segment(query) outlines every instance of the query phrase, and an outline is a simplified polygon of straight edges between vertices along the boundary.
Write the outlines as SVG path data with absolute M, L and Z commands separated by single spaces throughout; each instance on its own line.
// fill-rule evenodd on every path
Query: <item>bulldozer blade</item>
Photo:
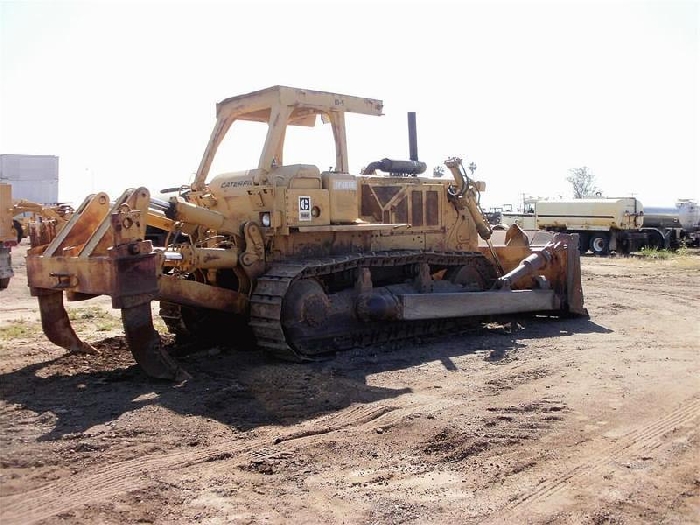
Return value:
M 572 234 L 573 241 L 569 244 L 567 251 L 567 274 L 566 278 L 567 300 L 567 305 L 569 313 L 573 315 L 588 316 L 588 311 L 584 306 L 583 292 L 582 287 L 581 264 L 580 255 L 576 248 L 578 246 L 579 238 L 578 234 Z
M 92 354 L 97 353 L 96 349 L 87 343 L 80 340 L 72 328 L 68 315 L 63 304 L 63 292 L 51 292 L 38 296 L 43 331 L 51 342 L 67 350 L 71 353 L 84 354 Z
M 147 302 L 134 307 L 121 309 L 123 325 L 127 342 L 135 360 L 150 377 L 161 379 L 168 379 L 180 382 L 192 378 L 163 348 L 160 338 L 153 325 L 150 303 Z

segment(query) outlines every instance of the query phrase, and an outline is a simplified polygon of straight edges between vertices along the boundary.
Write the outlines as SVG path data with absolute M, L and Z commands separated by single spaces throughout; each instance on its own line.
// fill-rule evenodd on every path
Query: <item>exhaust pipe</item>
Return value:
M 416 128 L 416 112 L 407 112 L 408 120 L 409 146 L 409 157 L 411 161 L 418 161 L 417 129 Z
M 416 112 L 408 112 L 409 150 L 410 160 L 394 160 L 385 158 L 380 161 L 370 162 L 362 171 L 362 175 L 369 175 L 373 174 L 378 170 L 389 173 L 393 175 L 410 176 L 416 176 L 425 172 L 427 168 L 427 164 L 418 160 L 417 136 L 416 125 Z

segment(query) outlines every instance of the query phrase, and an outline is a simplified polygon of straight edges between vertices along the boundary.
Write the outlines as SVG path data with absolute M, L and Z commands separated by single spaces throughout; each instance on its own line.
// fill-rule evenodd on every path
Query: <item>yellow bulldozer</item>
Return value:
M 30 249 L 27 260 L 29 287 L 39 302 L 44 332 L 52 342 L 72 352 L 93 352 L 92 347 L 78 338 L 70 325 L 62 300 L 81 300 L 102 294 L 111 295 L 113 307 L 121 310 L 126 339 L 136 361 L 151 377 L 183 380 L 189 376 L 165 350 L 151 318 L 151 301 L 160 301 L 160 312 L 170 331 L 181 337 L 219 337 L 229 342 L 239 338 L 238 326 L 251 330 L 258 347 L 284 360 L 303 361 L 342 349 L 441 331 L 447 325 L 468 318 L 529 312 L 584 314 L 577 237 L 557 233 L 540 246 L 531 246 L 527 236 L 514 225 L 500 242 L 492 242 L 491 229 L 478 204 L 485 183 L 473 180 L 473 164 L 466 170 L 461 160 L 453 157 L 445 162 L 454 180 L 421 177 L 427 166 L 418 160 L 414 113 L 409 115 L 410 160 L 383 159 L 369 162 L 359 175 L 350 173 L 345 120 L 346 113 L 380 116 L 384 108 L 381 100 L 279 86 L 274 87 L 226 99 L 217 105 L 217 121 L 193 181 L 167 201 L 154 198 L 145 187 L 127 190 L 114 201 L 103 193 L 88 196 L 50 243 Z M 253 121 L 268 127 L 257 168 L 210 176 L 210 166 L 225 135 L 236 121 Z M 311 164 L 284 164 L 285 136 L 289 126 L 314 126 L 319 118 L 331 128 L 336 164 L 325 172 Z M 162 246 L 155 246 L 146 237 L 149 226 L 168 233 Z

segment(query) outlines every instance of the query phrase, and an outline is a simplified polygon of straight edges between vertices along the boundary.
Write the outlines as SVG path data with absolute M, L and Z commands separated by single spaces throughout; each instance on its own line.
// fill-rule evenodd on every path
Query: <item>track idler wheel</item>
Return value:
M 80 354 L 93 354 L 97 352 L 95 348 L 79 339 L 72 327 L 67 313 L 63 304 L 63 292 L 49 292 L 38 295 L 38 299 L 40 310 L 43 331 L 51 342 L 67 350 L 71 353 Z
M 292 284 L 284 299 L 283 308 L 281 318 L 289 345 L 304 358 L 314 351 L 307 345 L 322 333 L 327 325 L 331 305 L 329 299 L 320 283 L 313 279 L 300 279 Z
M 127 343 L 132 352 L 134 358 L 141 368 L 151 377 L 161 379 L 168 379 L 176 381 L 184 381 L 191 377 L 167 352 L 163 347 L 160 337 L 154 328 L 151 313 L 150 303 L 148 302 L 129 308 L 122 308 L 122 317 Z

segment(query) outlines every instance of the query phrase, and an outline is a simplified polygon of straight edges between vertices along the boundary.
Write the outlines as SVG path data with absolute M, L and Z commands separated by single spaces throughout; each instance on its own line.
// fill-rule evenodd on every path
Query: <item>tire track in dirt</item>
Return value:
M 368 425 L 380 423 L 383 428 L 389 428 L 403 423 L 406 418 L 417 413 L 426 416 L 432 416 L 461 403 L 443 400 L 436 401 L 430 396 L 426 403 L 419 405 L 413 404 L 404 407 L 390 406 L 381 406 L 375 407 L 360 405 L 348 409 L 338 413 L 327 415 L 315 421 L 312 428 L 298 430 L 275 438 L 271 443 L 278 448 L 264 447 L 244 452 L 236 459 L 245 461 L 277 456 L 281 454 L 291 454 L 297 446 L 296 441 L 315 436 L 327 434 L 351 427 L 354 431 L 363 432 Z M 210 470 L 230 470 L 230 465 L 223 464 Z
M 245 449 L 236 454 L 226 452 L 217 454 L 205 461 L 212 462 L 204 467 L 200 461 L 194 468 L 206 468 L 206 476 L 215 476 L 228 474 L 236 467 L 246 470 L 256 470 L 270 464 L 275 464 L 278 460 L 293 457 L 300 447 L 313 442 L 314 438 L 346 429 L 350 429 L 351 434 L 344 439 L 355 440 L 354 435 L 366 433 L 369 426 L 378 425 L 386 429 L 404 423 L 406 419 L 419 414 L 422 417 L 435 416 L 451 408 L 465 405 L 458 400 L 448 399 L 437 399 L 431 395 L 414 394 L 411 399 L 410 403 L 402 406 L 392 405 L 355 405 L 338 412 L 327 414 L 314 420 L 296 425 L 294 429 L 283 434 L 271 432 L 266 437 L 259 439 L 254 443 L 248 443 Z M 191 469 L 189 473 L 196 475 L 197 470 Z
M 108 499 L 129 491 L 142 488 L 152 482 L 143 475 L 167 469 L 182 468 L 220 456 L 246 450 L 247 444 L 236 447 L 211 447 L 204 451 L 185 451 L 154 457 L 143 457 L 121 463 L 104 466 L 99 472 L 79 479 L 63 478 L 27 492 L 10 496 L 0 497 L 0 522 L 5 523 L 30 524 L 68 511 L 88 503 Z
M 663 437 L 679 426 L 692 426 L 695 420 L 700 419 L 700 399 L 692 398 L 683 405 L 662 418 L 648 425 L 631 431 L 619 438 L 617 442 L 608 446 L 592 450 L 591 457 L 558 475 L 540 484 L 533 490 L 520 494 L 503 507 L 504 513 L 500 513 L 496 519 L 500 522 L 509 518 L 513 518 L 525 511 L 523 507 L 537 507 L 538 503 L 565 489 L 568 485 L 570 480 L 577 479 L 576 486 L 589 486 L 594 482 L 590 479 L 592 475 L 600 471 L 622 454 L 637 453 L 654 450 L 669 441 Z
M 380 419 L 384 427 L 399 424 L 408 416 L 417 412 L 425 415 L 436 414 L 461 403 L 456 400 L 437 400 L 432 396 L 420 396 L 407 406 L 380 404 L 355 404 L 340 411 L 327 414 L 310 421 L 305 421 L 281 432 L 274 428 L 259 433 L 255 438 L 234 444 L 218 444 L 202 449 L 186 449 L 169 453 L 147 456 L 116 464 L 102 466 L 100 471 L 79 479 L 63 478 L 24 493 L 0 497 L 0 521 L 3 525 L 12 523 L 31 524 L 72 510 L 87 504 L 108 500 L 122 494 L 158 483 L 157 476 L 158 472 L 175 471 L 204 463 L 221 462 L 221 468 L 231 468 L 224 460 L 235 458 L 239 461 L 259 457 L 263 449 L 263 456 L 278 453 L 286 448 L 285 443 L 309 437 L 326 434 L 349 427 L 359 429 Z
M 371 406 L 357 405 L 338 413 L 315 420 L 313 425 L 300 425 L 303 427 L 308 426 L 311 428 L 302 428 L 294 432 L 279 436 L 274 439 L 274 444 L 299 439 L 308 436 L 326 434 L 351 426 L 359 426 L 377 419 L 385 415 L 398 409 L 394 406 Z
M 183 469 L 196 464 L 250 455 L 270 445 L 307 436 L 327 433 L 350 426 L 361 426 L 397 409 L 397 407 L 384 405 L 356 405 L 336 414 L 315 420 L 304 429 L 295 429 L 283 434 L 273 430 L 269 430 L 244 443 L 234 444 L 220 444 L 201 450 L 186 450 L 164 455 L 142 457 L 118 464 L 106 465 L 101 471 L 78 480 L 64 478 L 24 493 L 0 497 L 0 521 L 3 525 L 16 524 L 28 525 L 66 512 L 89 503 L 104 501 L 130 491 L 143 488 L 156 482 L 152 479 L 154 473 Z

